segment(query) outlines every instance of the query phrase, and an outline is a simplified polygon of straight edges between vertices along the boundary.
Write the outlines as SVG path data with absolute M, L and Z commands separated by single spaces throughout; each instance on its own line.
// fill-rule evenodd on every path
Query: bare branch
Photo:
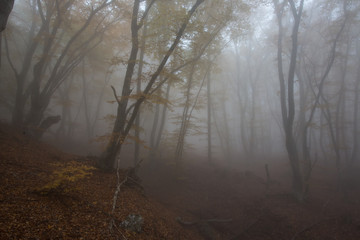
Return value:
M 203 46 L 198 55 L 181 65 L 172 70 L 169 75 L 173 74 L 180 70 L 186 66 L 196 62 L 202 57 L 208 47 L 212 42 L 221 30 L 225 25 L 222 25 L 213 33 L 207 43 Z M 160 88 L 169 78 L 170 77 L 166 77 L 160 82 L 159 82 L 157 86 L 148 93 L 151 94 L 152 94 Z
M 111 84 L 111 87 L 113 91 L 114 96 L 118 104 L 120 104 L 120 101 L 117 96 L 118 96 L 116 92 L 116 90 Z
M 146 8 L 142 17 L 137 27 L 138 27 L 139 30 L 143 25 L 148 14 L 148 13 L 152 6 L 155 2 L 157 0 L 152 0 Z
M 193 6 L 189 11 L 186 18 L 182 24 L 178 32 L 177 31 L 176 37 L 174 41 L 161 62 L 158 67 L 154 74 L 152 76 L 144 91 L 144 95 L 139 98 L 136 102 L 133 113 L 130 118 L 124 130 L 125 137 L 126 136 L 128 132 L 129 132 L 139 110 L 140 106 L 145 99 L 145 95 L 149 93 L 154 83 L 166 64 L 168 59 L 171 55 L 177 46 L 180 41 L 189 22 L 191 17 L 194 13 L 200 4 L 204 2 L 204 0 L 197 0 L 195 4 Z
M 16 77 L 18 76 L 18 73 L 10 57 L 9 48 L 8 43 L 7 36 L 5 33 L 4 37 L 5 43 L 5 48 L 6 56 L 11 68 L 13 71 Z
M 40 0 L 37 0 L 37 2 L 39 14 L 41 18 L 43 23 L 47 22 L 46 21 L 43 11 L 42 7 L 41 2 Z

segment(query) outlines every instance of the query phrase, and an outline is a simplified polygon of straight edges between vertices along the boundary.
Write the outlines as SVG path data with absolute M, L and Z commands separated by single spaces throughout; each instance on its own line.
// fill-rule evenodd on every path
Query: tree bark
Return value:
M 127 69 L 123 85 L 122 96 L 120 100 L 118 100 L 118 105 L 117 116 L 110 139 L 106 149 L 101 156 L 99 164 L 101 168 L 111 169 L 115 166 L 116 155 L 121 151 L 121 147 L 127 136 L 134 122 L 141 105 L 151 90 L 155 82 L 172 54 L 179 43 L 190 20 L 190 19 L 200 4 L 204 3 L 204 0 L 198 0 L 189 11 L 180 28 L 176 35 L 175 39 L 160 63 L 156 71 L 152 75 L 141 96 L 136 100 L 127 122 L 127 116 L 130 110 L 131 109 L 127 109 L 128 101 L 128 97 L 131 92 L 130 87 L 131 79 L 136 61 L 136 58 L 138 50 L 138 31 L 143 22 L 137 23 L 140 0 L 135 0 L 133 10 L 131 27 L 132 37 L 132 47 L 130 56 L 128 62 Z M 143 16 L 144 19 L 154 0 L 150 3 Z
M 305 185 L 305 194 L 307 194 L 308 188 L 308 181 L 310 177 L 312 169 L 311 164 L 312 166 L 311 160 L 308 139 L 308 131 L 313 119 L 316 109 L 317 108 L 321 97 L 325 103 L 326 107 L 326 112 L 322 109 L 325 118 L 328 122 L 331 133 L 331 138 L 334 144 L 336 144 L 336 138 L 332 124 L 330 112 L 328 108 L 328 104 L 323 96 L 323 90 L 325 81 L 329 74 L 335 60 L 336 54 L 336 47 L 342 32 L 345 26 L 346 20 L 345 20 L 342 25 L 335 38 L 331 48 L 329 56 L 329 60 L 324 73 L 321 77 L 317 92 L 313 88 L 312 90 L 314 94 L 315 98 L 314 104 L 312 106 L 309 117 L 304 126 L 302 130 L 302 145 L 303 155 L 305 163 L 304 179 Z M 340 153 L 338 149 L 338 146 L 334 146 L 336 154 L 336 161 L 337 169 L 339 169 L 340 159 Z
M 17 85 L 16 94 L 15 105 L 12 118 L 12 123 L 18 126 L 25 127 L 33 131 L 40 127 L 41 123 L 44 119 L 44 113 L 48 106 L 52 96 L 57 89 L 67 78 L 73 69 L 78 65 L 88 52 L 97 46 L 101 41 L 101 37 L 105 30 L 106 26 L 101 29 L 97 29 L 91 33 L 85 41 L 79 40 L 86 29 L 88 29 L 95 16 L 103 9 L 109 6 L 113 1 L 104 0 L 96 8 L 92 8 L 86 20 L 64 44 L 59 44 L 65 31 L 62 27 L 64 20 L 64 16 L 71 11 L 75 0 L 59 1 L 51 1 L 46 4 L 39 0 L 31 0 L 31 5 L 33 13 L 33 19 L 28 38 L 28 42 L 22 62 L 20 70 L 17 70 L 10 57 L 7 40 L 5 40 L 6 53 L 11 68 L 15 75 Z M 25 114 L 25 104 L 30 97 L 30 110 Z M 31 79 L 29 82 L 28 77 L 31 66 L 33 70 Z M 75 41 L 82 41 L 77 48 L 73 48 Z M 41 22 L 39 28 L 37 21 L 39 18 Z M 40 56 L 34 59 L 35 52 Z M 59 50 L 59 45 L 64 47 Z
M 182 117 L 178 138 L 175 154 L 175 161 L 178 166 L 180 166 L 180 163 L 182 156 L 184 146 L 185 138 L 190 118 L 189 120 L 190 97 L 195 70 L 195 64 L 193 64 L 190 68 L 190 70 L 187 82 L 187 87 L 185 95 L 185 101 L 183 110 Z
M 156 137 L 154 141 L 154 145 L 152 149 L 150 150 L 151 152 L 150 154 L 152 158 L 155 158 L 155 156 L 158 152 L 161 139 L 165 125 L 166 120 L 167 108 L 168 108 L 167 104 L 164 104 L 163 106 L 160 120 L 158 134 L 157 132 Z M 166 88 L 166 92 L 165 97 L 166 101 L 169 101 L 170 91 L 171 87 L 171 83 L 169 82 Z
M 143 67 L 144 63 L 145 47 L 147 30 L 146 23 L 144 23 L 144 27 L 142 33 L 141 39 L 140 54 L 138 68 L 136 86 L 136 94 L 139 95 L 141 94 L 141 86 Z M 140 112 L 139 112 L 135 120 L 135 137 L 134 158 L 134 167 L 138 165 L 139 160 L 140 150 L 140 142 L 139 144 L 140 136 Z M 143 20 L 146 21 L 146 20 L 147 19 Z
M 298 43 L 298 36 L 304 0 L 301 0 L 298 9 L 297 9 L 293 0 L 288 1 L 291 9 L 294 21 L 292 32 L 292 42 L 288 75 L 287 82 L 287 92 L 286 89 L 285 79 L 283 71 L 283 67 L 282 50 L 283 52 L 282 39 L 284 36 L 282 23 L 283 13 L 286 2 L 285 0 L 282 4 L 275 0 L 273 1 L 278 21 L 279 32 L 278 41 L 278 50 L 277 54 L 278 58 L 278 70 L 280 85 L 280 98 L 284 132 L 285 130 L 285 143 L 292 171 L 293 178 L 292 179 L 292 187 L 295 197 L 301 202 L 304 198 L 303 183 L 299 160 L 298 150 L 294 136 L 294 120 L 295 112 L 294 89 L 294 81 L 297 57 Z
M 1 33 L 4 29 L 5 30 L 7 24 L 8 18 L 13 8 L 14 2 L 14 0 L 3 0 L 1 1 L 0 2 L 0 31 Z

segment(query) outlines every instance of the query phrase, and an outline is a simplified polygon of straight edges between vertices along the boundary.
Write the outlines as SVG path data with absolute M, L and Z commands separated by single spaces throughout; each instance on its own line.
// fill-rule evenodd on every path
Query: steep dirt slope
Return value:
M 140 214 L 144 219 L 144 225 L 141 234 L 120 228 L 114 229 L 112 234 L 109 230 L 110 215 L 113 195 L 115 189 L 116 177 L 115 173 L 105 173 L 97 169 L 87 170 L 92 164 L 90 160 L 61 152 L 52 147 L 30 139 L 20 133 L 16 132 L 6 125 L 0 124 L 0 239 L 118 239 L 177 239 L 201 239 L 200 235 L 195 230 L 183 228 L 176 220 L 178 213 L 169 210 L 162 205 L 145 196 L 140 188 L 135 186 L 122 186 L 114 218 L 119 222 L 123 220 L 130 214 Z M 92 174 L 86 178 L 80 179 L 75 169 Z M 75 177 L 74 182 L 70 181 L 71 175 Z M 125 177 L 123 172 L 121 177 Z M 44 188 L 47 184 L 49 188 Z

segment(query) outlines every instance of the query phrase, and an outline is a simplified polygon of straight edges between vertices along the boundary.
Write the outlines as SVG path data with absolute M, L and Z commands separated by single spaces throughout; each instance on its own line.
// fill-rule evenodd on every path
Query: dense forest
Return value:
M 56 152 L 50 161 L 59 162 L 58 171 L 51 166 L 40 171 L 48 171 L 48 184 L 31 192 L 37 198 L 67 196 L 66 186 L 76 184 L 85 188 L 95 177 L 107 182 L 108 205 L 100 207 L 111 233 L 98 232 L 93 235 L 63 235 L 65 239 L 82 237 L 98 239 L 102 233 L 106 239 L 144 239 L 144 235 L 133 233 L 117 220 L 126 217 L 124 212 L 117 213 L 117 206 L 124 203 L 123 188 L 135 188 L 168 207 L 173 223 L 165 228 L 178 231 L 169 235 L 149 230 L 147 239 L 172 239 L 185 228 L 179 239 L 332 239 L 356 239 L 360 238 L 360 106 L 360 2 L 354 0 L 58 0 L 1 0 L 0 5 L 0 115 L 1 168 L 3 185 L 1 195 L 17 180 L 12 169 L 26 182 L 22 168 L 12 168 L 11 162 L 26 166 L 48 162 L 50 157 L 42 157 L 38 149 L 22 149 L 22 145 Z M 240 214 L 251 219 L 242 230 L 238 229 Z M 83 193 L 85 203 L 103 201 Z M 280 221 L 281 229 L 272 235 L 273 221 Z M 190 222 L 171 216 L 183 214 L 186 209 Z M 30 235 L 5 235 L 11 238 L 30 239 Z M 306 215 L 303 210 L 316 209 L 317 215 Z M 66 161 L 54 147 L 68 153 Z M 262 235 L 252 235 L 252 229 L 262 229 Z M 41 239 L 57 238 L 57 235 L 39 235 Z M 211 230 L 201 230 L 198 223 L 205 224 Z M 137 193 L 131 197 L 142 200 L 141 194 Z M 98 187 L 91 190 L 100 196 Z M 83 196 L 74 190 L 70 195 Z M 9 200 L 1 196 L 0 204 Z M 330 214 L 329 208 L 340 210 Z

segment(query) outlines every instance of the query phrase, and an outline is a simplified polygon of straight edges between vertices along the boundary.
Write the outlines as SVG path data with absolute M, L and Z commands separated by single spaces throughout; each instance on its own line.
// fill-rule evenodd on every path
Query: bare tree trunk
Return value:
M 187 87 L 185 95 L 185 101 L 182 116 L 181 124 L 175 153 L 175 161 L 178 166 L 180 166 L 180 163 L 182 156 L 184 146 L 185 138 L 187 130 L 189 118 L 189 112 L 190 104 L 191 92 L 193 80 L 195 69 L 195 65 L 197 64 L 193 64 L 190 68 L 190 70 L 187 83 Z
M 139 60 L 137 75 L 136 86 L 136 94 L 139 95 L 141 94 L 141 86 L 142 76 L 144 61 L 146 39 L 147 29 L 146 22 L 146 18 L 144 18 L 144 24 L 141 39 L 140 53 Z M 135 120 L 135 137 L 134 158 L 134 163 L 133 167 L 136 167 L 139 161 L 140 147 L 140 142 L 139 144 L 140 138 L 140 110 Z M 147 8 L 149 3 L 147 0 L 146 2 L 146 6 Z
M 223 134 L 224 142 L 223 140 L 224 144 L 224 155 L 228 162 L 228 163 L 230 167 L 233 163 L 233 160 L 231 156 L 231 148 L 230 131 L 228 123 L 227 113 L 226 108 L 225 101 L 221 101 L 222 105 L 221 110 L 222 108 L 222 113 L 224 128 L 224 136 Z
M 297 57 L 299 27 L 303 8 L 304 0 L 301 0 L 298 9 L 297 9 L 293 0 L 288 1 L 291 9 L 294 21 L 292 32 L 292 42 L 287 85 L 287 92 L 285 86 L 285 79 L 283 71 L 282 44 L 282 39 L 284 36 L 282 22 L 283 13 L 286 1 L 280 4 L 277 0 L 273 0 L 278 21 L 279 30 L 278 43 L 278 69 L 280 85 L 280 95 L 284 132 L 285 130 L 285 137 L 286 147 L 293 175 L 292 186 L 295 197 L 300 201 L 304 200 L 304 195 L 302 177 L 299 160 L 298 150 L 296 144 L 293 131 L 294 131 L 295 104 L 294 99 L 294 80 Z
M 38 45 L 40 41 L 36 41 L 33 39 L 39 39 L 42 33 L 44 26 L 41 26 L 37 33 L 35 33 L 36 29 L 36 7 L 35 0 L 33 0 L 31 5 L 33 14 L 31 26 L 27 37 L 29 44 L 24 55 L 21 65 L 21 69 L 17 70 L 10 56 L 10 53 L 7 36 L 5 34 L 4 37 L 5 53 L 11 69 L 14 73 L 16 80 L 16 87 L 15 104 L 12 115 L 12 123 L 13 125 L 22 127 L 24 119 L 24 110 L 25 104 L 30 94 L 30 88 L 25 86 L 27 79 L 27 75 L 30 69 L 32 60 Z
M 2 60 L 2 41 L 3 37 L 1 31 L 0 34 L 0 68 L 1 70 Z M 2 79 L 0 77 L 0 83 Z
M 344 146 L 346 146 L 346 141 L 344 137 L 345 127 L 345 120 L 344 120 L 346 108 L 345 97 L 346 93 L 345 92 L 346 85 L 345 87 L 345 76 L 342 76 L 341 83 L 341 87 L 340 87 L 338 99 L 336 104 L 335 117 L 335 121 L 334 119 L 335 124 L 334 129 L 335 127 L 335 135 L 336 141 L 339 146 L 340 153 L 346 163 L 348 163 L 346 155 L 346 150 Z
M 88 38 L 84 40 L 79 40 L 86 29 L 88 29 L 96 15 L 103 9 L 110 5 L 113 1 L 102 1 L 96 8 L 92 8 L 84 23 L 80 26 L 59 51 L 60 41 L 64 32 L 61 27 L 64 19 L 64 15 L 70 12 L 72 5 L 75 2 L 71 0 L 65 1 L 51 1 L 47 4 L 43 5 L 41 1 L 34 0 L 30 2 L 33 12 L 33 20 L 31 28 L 29 32 L 29 40 L 24 57 L 20 72 L 17 71 L 9 56 L 8 45 L 6 40 L 7 58 L 17 80 L 17 89 L 15 107 L 12 122 L 16 125 L 21 125 L 25 124 L 28 130 L 34 133 L 35 136 L 42 136 L 37 131 L 43 131 L 39 128 L 44 120 L 44 113 L 48 106 L 51 98 L 54 93 L 65 80 L 71 72 L 81 61 L 89 51 L 97 46 L 101 41 L 101 34 L 103 34 L 106 28 L 98 29 L 91 34 L 87 34 Z M 30 96 L 30 108 L 26 116 L 24 110 L 25 103 Z M 33 70 L 31 81 L 28 84 L 28 74 L 31 66 Z M 82 41 L 76 49 L 71 49 L 76 41 Z M 41 20 L 40 26 L 37 30 L 35 21 L 37 18 Z M 35 51 L 39 54 L 39 58 L 34 58 Z M 58 56 L 51 61 L 51 56 Z M 69 54 L 70 50 L 73 53 Z M 42 47 L 40 50 L 38 46 Z
M 121 150 L 121 147 L 127 136 L 134 122 L 141 105 L 146 98 L 146 95 L 149 94 L 154 84 L 164 67 L 170 57 L 179 43 L 189 22 L 191 17 L 198 7 L 205 0 L 197 0 L 193 6 L 189 11 L 180 28 L 176 35 L 175 39 L 157 68 L 157 69 L 152 75 L 143 92 L 143 93 L 129 109 L 127 108 L 128 102 L 128 97 L 131 93 L 130 85 L 136 61 L 138 49 L 138 32 L 143 24 L 143 20 L 154 2 L 154 0 L 150 2 L 143 15 L 141 20 L 138 24 L 138 15 L 140 0 L 135 0 L 134 5 L 131 24 L 132 40 L 132 44 L 131 53 L 128 61 L 127 68 L 124 80 L 121 98 L 120 100 L 117 98 L 115 89 L 113 88 L 115 97 L 116 97 L 118 104 L 117 117 L 113 128 L 111 137 L 109 141 L 106 149 L 103 153 L 99 163 L 101 168 L 110 169 L 114 167 L 116 156 Z M 129 119 L 126 118 L 129 114 Z M 129 111 L 133 109 L 131 113 Z
M 296 136 L 296 140 L 299 147 L 299 148 L 302 146 L 304 134 L 303 136 L 303 128 L 304 130 L 306 119 L 305 121 L 306 113 L 307 95 L 305 79 L 303 77 L 299 68 L 297 68 L 296 71 L 296 75 L 298 79 L 299 87 L 299 109 L 297 123 Z M 304 153 L 302 150 L 302 155 L 304 158 Z
M 319 143 L 322 155 L 324 161 L 328 159 L 328 151 L 326 149 L 326 145 L 327 145 L 325 141 L 327 139 L 326 136 L 325 125 L 326 127 L 326 121 L 323 114 L 319 114 L 320 116 L 320 124 Z
M 238 48 L 236 44 L 234 44 L 235 53 L 236 69 L 236 79 L 235 77 L 236 83 L 235 81 L 236 87 L 236 94 L 238 101 L 239 105 L 240 121 L 240 130 L 241 144 L 243 151 L 247 157 L 248 155 L 249 157 L 249 144 L 247 138 L 246 118 L 246 114 L 248 107 L 249 100 L 248 99 L 248 91 L 246 90 L 246 86 L 241 87 L 240 84 L 241 84 L 240 63 L 240 54 Z
M 168 108 L 167 104 L 164 104 L 162 109 L 161 116 L 159 124 L 159 129 L 155 137 L 153 146 L 150 150 L 150 156 L 154 159 L 159 152 L 159 147 L 161 139 L 165 125 L 166 119 L 167 108 Z M 166 88 L 166 93 L 165 98 L 168 102 L 170 93 L 171 85 L 169 82 Z
M 92 138 L 93 134 L 93 129 L 91 125 L 90 115 L 89 110 L 89 105 L 87 95 L 87 87 L 85 73 L 85 61 L 83 61 L 82 68 L 82 82 L 83 86 L 82 89 L 83 93 L 84 111 L 85 118 L 86 122 L 86 126 L 88 138 L 89 140 Z
M 179 135 L 178 142 L 175 155 L 176 162 L 181 168 L 180 162 L 182 155 L 183 150 L 184 148 L 185 138 L 192 115 L 192 113 L 197 104 L 202 88 L 207 77 L 211 70 L 211 64 L 209 64 L 201 83 L 199 88 L 192 105 L 190 109 L 190 102 L 192 85 L 194 74 L 195 68 L 195 64 L 191 66 L 191 67 L 188 85 L 186 95 L 186 100 L 183 113 L 180 132 Z
M 341 156 L 338 142 L 337 142 L 334 124 L 333 118 L 331 114 L 329 106 L 329 102 L 326 99 L 322 93 L 321 94 L 321 98 L 326 107 L 324 108 L 322 108 L 322 112 L 327 122 L 329 129 L 330 137 L 332 145 L 332 147 L 335 153 L 335 164 L 337 171 L 339 182 L 341 185 L 342 173 L 341 160 Z
M 150 137 L 150 159 L 153 160 L 155 159 L 155 155 L 156 151 L 155 148 L 157 136 L 157 129 L 159 122 L 160 108 L 160 104 L 157 103 L 155 107 L 155 113 L 151 130 Z M 160 90 L 161 92 L 161 89 Z
M 5 29 L 7 24 L 8 18 L 13 8 L 14 2 L 14 0 L 3 0 L 1 1 L 0 2 L 0 33 Z
M 328 108 L 328 104 L 323 96 L 323 89 L 325 81 L 326 80 L 335 60 L 337 43 L 345 26 L 346 21 L 344 21 L 342 25 L 335 38 L 331 48 L 329 56 L 329 60 L 324 73 L 321 77 L 317 92 L 313 88 L 312 90 L 315 96 L 315 101 L 311 109 L 310 113 L 309 118 L 306 122 L 303 129 L 303 145 L 302 143 L 305 166 L 304 176 L 304 180 L 308 185 L 308 180 L 310 177 L 312 169 L 311 164 L 310 152 L 308 144 L 308 130 L 312 121 L 317 107 L 321 97 L 325 103 L 327 111 L 322 113 L 328 113 L 324 115 L 329 125 L 331 132 L 331 139 L 333 140 L 333 144 L 335 144 L 336 140 L 335 134 L 332 127 L 331 118 L 330 112 Z M 336 150 L 337 161 L 336 161 L 338 166 L 340 159 L 340 151 Z M 305 188 L 305 193 L 307 193 L 308 187 L 307 185 Z M 311 82 L 310 85 L 311 87 Z
M 138 36 L 139 27 L 138 24 L 138 17 L 140 1 L 139 0 L 135 0 L 133 8 L 131 24 L 132 46 L 129 58 L 125 75 L 124 80 L 122 91 L 122 98 L 119 100 L 117 95 L 113 92 L 118 103 L 117 115 L 110 140 L 104 153 L 103 154 L 101 163 L 103 168 L 111 169 L 114 167 L 115 159 L 117 152 L 121 150 L 121 146 L 125 140 L 126 136 L 123 131 L 126 123 L 126 111 L 129 99 L 128 96 L 130 96 L 132 90 L 130 89 L 131 85 L 131 81 L 133 74 L 136 62 L 138 50 L 139 49 Z
M 207 76 L 207 128 L 208 152 L 208 161 L 211 165 L 213 163 L 212 156 L 212 135 L 211 122 L 212 124 L 211 117 L 212 117 L 211 106 L 212 102 L 211 97 L 211 66 L 210 64 L 210 69 Z
M 254 60 L 252 54 L 252 46 L 251 41 L 249 41 L 247 49 L 248 49 L 248 53 L 246 54 L 247 68 L 248 74 L 249 88 L 251 89 L 247 90 L 251 93 L 251 98 L 250 119 L 250 130 L 249 128 L 250 134 L 250 138 L 248 146 L 248 156 L 251 160 L 253 158 L 255 153 L 257 144 L 256 143 L 257 128 L 256 123 L 257 119 L 256 118 L 257 93 L 257 84 L 260 74 L 261 71 L 257 68 L 255 74 L 253 74 L 252 61 Z M 263 63 L 259 62 L 259 66 L 260 70 L 262 68 L 261 64 Z M 245 114 L 243 113 L 243 115 L 247 115 Z
M 230 149 L 229 144 L 229 138 L 227 122 L 223 119 L 226 119 L 225 114 L 226 116 L 226 112 L 225 107 L 223 104 L 221 107 L 222 112 L 221 115 L 224 118 L 222 119 L 217 119 L 215 106 L 213 102 L 212 102 L 211 106 L 213 115 L 213 121 L 216 131 L 217 135 L 218 135 L 220 142 L 221 149 L 223 153 L 225 159 L 229 160 L 230 159 L 229 156 Z M 223 132 L 219 125 L 220 123 L 224 123 L 225 124 L 224 127 Z M 229 166 L 230 165 L 230 161 L 228 161 Z
M 145 41 L 146 35 L 146 24 L 143 29 L 141 39 L 140 55 L 138 69 L 137 75 L 138 74 L 136 82 L 136 94 L 139 95 L 141 94 L 141 86 L 142 74 L 144 63 L 145 48 L 145 44 L 146 40 Z M 135 139 L 134 160 L 134 167 L 138 164 L 139 160 L 140 148 L 140 142 L 139 144 L 140 136 L 140 112 L 139 112 L 135 120 Z
M 69 93 L 73 83 L 74 77 L 72 74 L 70 78 L 58 91 L 60 100 L 62 102 L 61 107 L 61 113 L 62 119 L 59 126 L 56 131 L 56 135 L 58 138 L 61 137 L 65 137 L 66 133 L 66 131 L 65 127 L 67 127 L 67 129 L 69 129 L 71 124 L 71 113 L 70 98 Z
M 339 96 L 336 105 L 335 127 L 336 137 L 337 142 L 340 148 L 340 152 L 348 168 L 351 161 L 350 162 L 349 152 L 347 147 L 346 130 L 346 125 L 347 125 L 345 117 L 346 117 L 347 106 L 346 101 L 347 90 L 346 82 L 348 62 L 348 58 L 350 51 L 350 46 L 349 39 L 346 39 L 346 43 L 345 58 L 340 66 L 341 78 L 341 83 L 339 91 Z
M 355 88 L 354 86 L 355 92 L 355 98 L 353 116 L 353 130 L 354 128 L 353 135 L 353 141 L 351 159 L 351 164 L 358 164 L 360 161 L 358 160 L 359 152 L 359 131 L 358 126 L 359 106 L 359 102 L 360 96 L 359 98 L 360 92 L 360 63 L 358 69 L 357 74 L 357 78 L 355 82 Z

